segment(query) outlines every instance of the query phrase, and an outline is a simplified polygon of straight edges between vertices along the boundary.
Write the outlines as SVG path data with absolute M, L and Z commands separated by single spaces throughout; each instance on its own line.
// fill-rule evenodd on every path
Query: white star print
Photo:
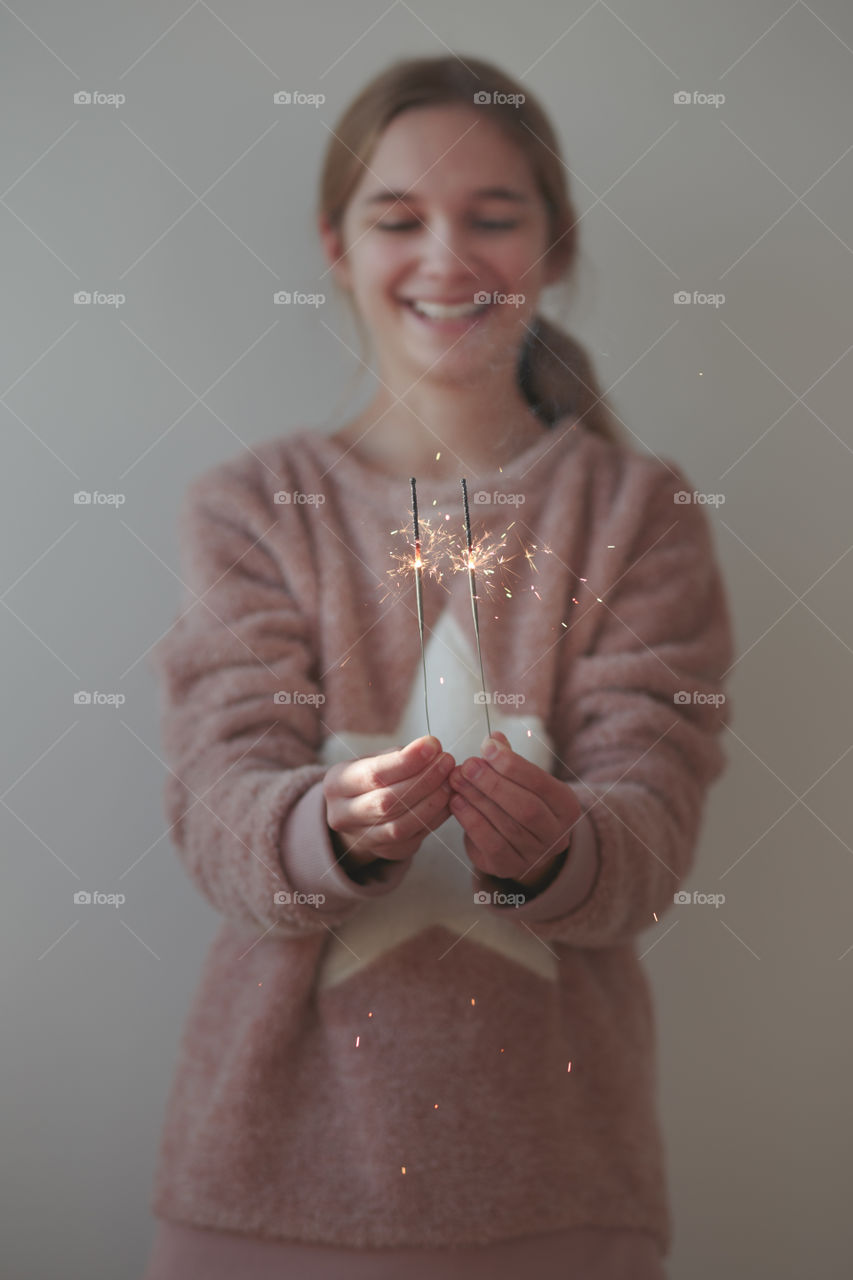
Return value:
M 425 838 L 404 879 L 393 892 L 364 902 L 353 916 L 331 934 L 318 973 L 318 987 L 334 986 L 385 953 L 434 924 L 440 924 L 458 938 L 467 933 L 467 942 L 489 947 L 544 978 L 555 980 L 558 961 L 551 950 L 510 918 L 511 906 L 501 915 L 475 903 L 472 869 L 464 849 L 464 830 L 454 816 Z M 479 669 L 473 645 L 462 632 L 450 608 L 446 608 L 429 635 L 425 650 L 431 730 L 458 762 L 478 753 L 487 731 L 483 706 L 473 699 L 481 689 Z M 422 674 L 420 663 L 398 725 L 388 734 L 335 732 L 325 740 L 322 761 L 329 764 L 380 753 L 426 734 Z M 491 728 L 503 731 L 517 753 L 550 772 L 552 756 L 541 717 L 504 711 L 504 704 L 489 703 Z

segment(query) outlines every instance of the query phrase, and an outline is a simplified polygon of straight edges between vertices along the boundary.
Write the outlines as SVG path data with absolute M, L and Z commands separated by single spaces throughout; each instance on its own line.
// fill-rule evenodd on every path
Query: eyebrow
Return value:
M 498 199 L 515 203 L 529 203 L 529 197 L 521 192 L 505 187 L 497 186 L 493 187 L 481 188 L 472 193 L 476 198 L 491 199 Z M 383 191 L 366 198 L 364 202 L 366 206 L 381 204 L 390 204 L 410 199 L 414 195 L 415 200 L 419 199 L 413 192 Z

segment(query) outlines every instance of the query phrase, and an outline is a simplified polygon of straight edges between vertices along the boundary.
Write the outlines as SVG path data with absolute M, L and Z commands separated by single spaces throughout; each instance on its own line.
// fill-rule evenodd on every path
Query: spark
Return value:
M 449 580 L 459 573 L 476 574 L 476 600 L 494 602 L 501 594 L 512 600 L 514 587 L 522 583 L 521 567 L 525 574 L 541 572 L 536 561 L 539 556 L 554 554 L 548 545 L 524 542 L 513 521 L 500 532 L 486 531 L 471 539 L 470 552 L 467 543 L 467 532 L 463 524 L 458 535 L 454 533 L 450 513 L 436 513 L 434 519 L 419 519 L 420 558 L 412 545 L 411 531 L 414 512 L 410 508 L 405 526 L 391 530 L 391 535 L 400 539 L 403 546 L 388 552 L 393 564 L 387 571 L 386 580 L 380 585 L 386 588 L 380 602 L 384 603 L 391 595 L 400 596 L 408 592 L 417 573 L 432 580 L 450 595 Z M 542 598 L 537 587 L 531 587 L 532 592 L 541 602 Z
M 412 549 L 411 532 L 413 510 L 409 510 L 409 526 L 392 530 L 391 534 L 405 540 L 405 550 L 393 550 L 388 553 L 395 564 L 386 572 L 391 584 L 379 603 L 383 603 L 395 591 L 400 592 L 408 589 L 417 570 L 440 585 L 450 594 L 449 589 L 444 583 L 445 569 L 452 557 L 452 542 L 449 528 L 443 522 L 432 523 L 427 519 L 419 518 L 420 556 Z
M 466 478 L 462 478 L 461 482 L 463 498 L 468 566 L 469 587 L 478 659 L 480 670 L 484 709 L 487 727 L 487 736 L 491 738 L 491 729 L 488 711 L 488 697 L 486 690 L 481 648 L 477 604 L 476 599 L 475 568 L 472 558 L 472 538 Z
M 571 1070 L 571 1061 L 569 1061 L 567 1069 L 568 1072 L 572 1071 Z
M 416 480 L 413 476 L 410 481 L 411 489 L 414 535 L 415 567 L 415 578 L 417 609 L 422 663 L 427 734 L 431 734 L 429 719 L 427 680 L 425 661 L 424 636 L 424 617 L 422 595 L 422 568 L 420 530 L 417 502 L 416 487 Z
M 483 599 L 494 600 L 500 589 L 506 598 L 512 599 L 512 587 L 522 580 L 522 576 L 513 566 L 515 562 L 520 562 L 522 558 L 535 573 L 540 572 L 534 558 L 539 554 L 554 554 L 547 545 L 525 544 L 517 532 L 512 536 L 518 549 L 513 551 L 510 535 L 516 522 L 514 520 L 500 535 L 487 532 L 472 538 L 470 553 L 464 541 L 452 544 L 450 550 L 450 565 L 453 572 L 466 572 L 473 569 L 483 589 Z M 531 587 L 538 599 L 542 599 L 537 590 Z
M 356 1037 L 355 1047 L 359 1047 L 360 1035 Z

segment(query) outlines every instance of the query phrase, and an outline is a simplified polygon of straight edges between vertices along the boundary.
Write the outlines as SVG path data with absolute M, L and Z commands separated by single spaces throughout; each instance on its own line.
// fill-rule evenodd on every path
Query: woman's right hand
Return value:
M 417 852 L 425 836 L 451 817 L 449 802 L 453 793 L 446 779 L 455 765 L 454 757 L 442 751 L 438 738 L 430 736 L 417 739 L 400 749 L 331 766 L 324 777 L 327 824 L 345 870 L 361 867 L 377 859 L 406 860 Z M 420 754 L 424 747 L 431 747 L 431 756 L 426 761 Z

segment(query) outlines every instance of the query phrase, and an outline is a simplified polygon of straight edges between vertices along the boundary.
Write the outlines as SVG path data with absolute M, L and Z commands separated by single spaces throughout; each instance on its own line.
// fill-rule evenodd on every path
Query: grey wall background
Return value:
M 159 3 L 4 4 L 0 11 L 3 515 L 3 769 L 2 1004 L 4 1027 L 3 1276 L 129 1280 L 142 1274 L 154 1226 L 148 1207 L 161 1119 L 184 1017 L 218 919 L 183 875 L 164 829 L 157 693 L 144 660 L 179 605 L 175 512 L 186 483 L 207 466 L 269 436 L 350 417 L 371 393 L 369 374 L 352 393 L 354 333 L 333 297 L 318 314 L 273 304 L 273 291 L 324 289 L 311 208 L 327 131 L 350 96 L 394 56 L 447 49 L 496 59 L 540 95 L 558 127 L 581 220 L 583 263 L 571 319 L 638 447 L 677 458 L 699 492 L 725 495 L 712 516 L 738 633 L 727 775 L 713 790 L 691 889 L 726 895 L 724 907 L 679 907 L 640 940 L 657 999 L 662 1109 L 676 1228 L 672 1278 L 847 1276 L 853 1241 L 849 1209 L 853 843 L 851 816 L 851 486 L 853 13 L 845 0 L 593 3 L 322 2 L 314 5 Z M 322 107 L 273 105 L 276 90 L 326 94 Z M 121 907 L 75 905 L 77 890 L 125 894 Z M 676 290 L 725 294 L 722 306 L 674 304 Z M 124 505 L 74 505 L 77 491 L 124 494 Z M 79 290 L 125 295 L 124 305 L 74 305 Z M 77 690 L 124 695 L 123 706 L 74 704 Z M 79 91 L 125 94 L 122 105 L 74 104 Z M 674 92 L 725 94 L 722 105 L 674 103 Z

